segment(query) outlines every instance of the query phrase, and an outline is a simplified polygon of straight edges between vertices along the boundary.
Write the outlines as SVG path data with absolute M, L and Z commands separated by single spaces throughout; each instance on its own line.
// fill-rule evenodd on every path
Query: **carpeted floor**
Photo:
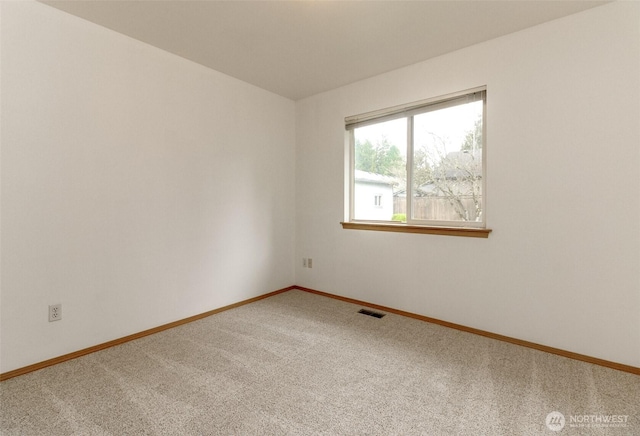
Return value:
M 356 313 L 361 307 L 333 299 L 293 290 L 182 326 L 0 383 L 0 434 L 5 435 L 391 435 L 640 435 L 640 380 L 638 376 L 513 345 L 392 314 L 379 319 Z M 552 410 L 563 413 L 566 426 L 559 432 L 552 432 L 544 421 Z M 584 416 L 618 416 L 616 426 L 599 424 Z

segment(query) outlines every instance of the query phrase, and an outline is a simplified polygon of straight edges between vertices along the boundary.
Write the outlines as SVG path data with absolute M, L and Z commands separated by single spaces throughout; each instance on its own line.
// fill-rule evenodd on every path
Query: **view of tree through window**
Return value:
M 353 158 L 352 197 L 353 220 L 396 221 L 419 224 L 477 226 L 484 223 L 483 198 L 483 133 L 485 92 L 484 91 L 425 106 L 393 119 L 379 122 L 370 122 L 352 129 Z
M 400 189 L 405 189 L 407 177 L 407 134 L 406 119 L 398 119 L 390 121 L 374 124 L 356 129 L 354 155 L 355 164 L 354 185 L 354 209 L 355 219 L 370 220 L 392 220 L 395 209 L 399 207 L 398 201 L 406 203 L 406 198 L 401 198 L 396 195 Z M 374 207 L 374 195 L 380 198 L 378 207 Z

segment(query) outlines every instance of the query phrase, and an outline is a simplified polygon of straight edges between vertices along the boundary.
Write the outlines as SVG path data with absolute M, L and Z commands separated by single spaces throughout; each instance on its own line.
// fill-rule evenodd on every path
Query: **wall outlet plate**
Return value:
M 49 305 L 49 322 L 51 322 L 61 320 L 62 314 L 62 309 L 61 304 L 57 304 L 53 305 Z

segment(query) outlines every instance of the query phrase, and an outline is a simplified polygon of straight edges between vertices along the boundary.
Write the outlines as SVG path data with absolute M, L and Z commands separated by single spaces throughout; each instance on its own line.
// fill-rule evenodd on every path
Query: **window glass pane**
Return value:
M 411 189 L 412 207 L 412 218 L 418 220 L 482 222 L 482 162 L 483 100 L 419 114 L 414 117 L 413 185 Z
M 354 220 L 391 220 L 406 221 L 406 179 L 407 122 L 406 117 L 354 129 L 354 179 L 353 194 Z

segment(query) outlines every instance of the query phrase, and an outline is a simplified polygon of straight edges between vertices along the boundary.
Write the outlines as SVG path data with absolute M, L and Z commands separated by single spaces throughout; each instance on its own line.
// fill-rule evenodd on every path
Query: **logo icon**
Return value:
M 558 432 L 564 428 L 565 424 L 565 418 L 563 414 L 557 411 L 551 411 L 547 416 L 545 421 L 547 426 L 551 431 Z

